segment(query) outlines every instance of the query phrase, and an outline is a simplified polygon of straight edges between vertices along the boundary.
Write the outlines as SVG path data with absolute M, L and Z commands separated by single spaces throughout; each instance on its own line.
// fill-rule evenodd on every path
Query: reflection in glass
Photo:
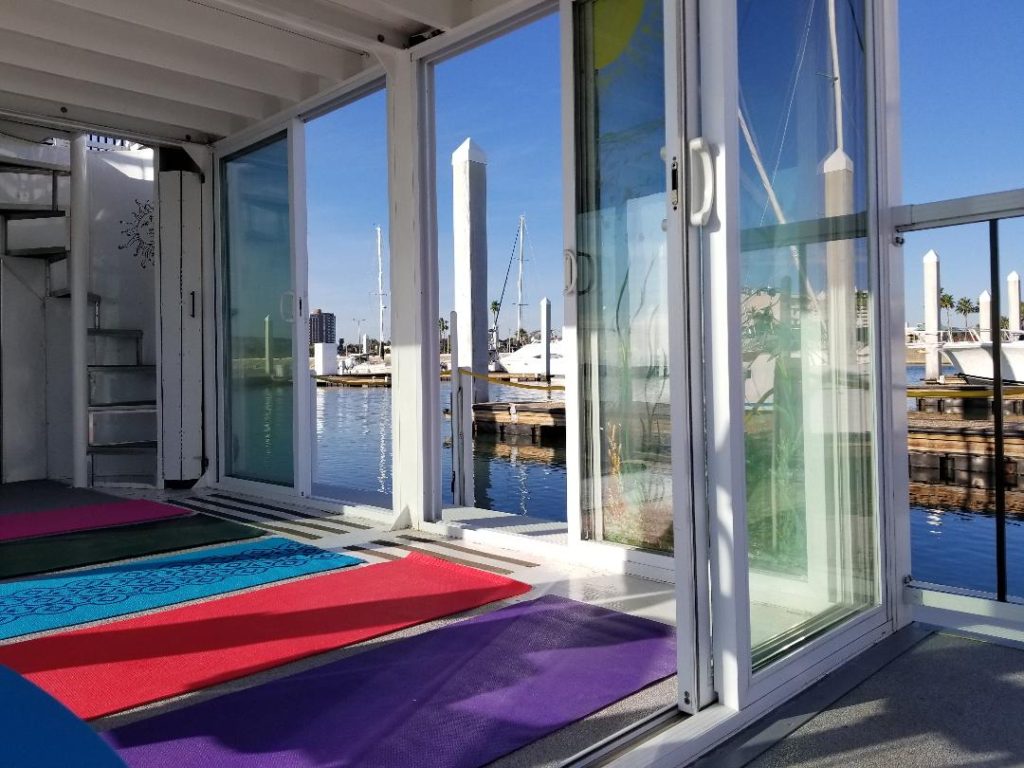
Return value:
M 223 190 L 225 282 L 226 439 L 225 454 L 227 476 L 283 485 L 293 484 L 293 355 L 294 294 L 290 240 L 288 149 L 286 137 L 281 137 L 223 162 Z
M 668 307 L 664 221 L 666 212 L 664 163 L 661 154 L 665 139 L 664 38 L 661 0 L 623 3 L 616 0 L 592 0 L 575 4 L 577 20 L 578 213 L 578 329 L 583 467 L 583 536 L 657 550 L 672 550 L 672 520 L 670 454 Z
M 353 354 L 339 346 L 336 358 L 338 373 L 363 377 L 368 384 L 391 371 L 389 273 L 388 228 L 373 226 L 388 222 L 386 95 L 381 89 L 306 123 L 308 281 L 310 306 L 336 316 L 335 337 L 309 339 L 333 344 L 347 338 L 347 346 L 361 343 L 360 332 L 366 331 L 368 354 Z M 390 386 L 331 386 L 329 379 L 313 387 L 312 492 L 315 497 L 391 508 L 392 502 L 392 402 Z M 310 375 L 316 374 L 311 348 Z
M 753 657 L 756 668 L 877 602 L 874 485 L 872 470 L 873 380 L 871 345 L 871 303 L 866 226 L 868 166 L 863 1 L 777 3 L 764 0 L 739 0 L 741 203 L 741 307 L 745 398 L 746 471 Z

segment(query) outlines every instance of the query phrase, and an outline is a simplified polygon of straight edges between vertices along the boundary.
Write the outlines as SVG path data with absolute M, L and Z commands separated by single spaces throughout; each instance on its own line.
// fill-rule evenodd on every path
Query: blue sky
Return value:
M 497 298 L 513 244 L 519 215 L 525 213 L 530 237 L 526 264 L 524 324 L 536 328 L 536 304 L 544 294 L 552 300 L 553 325 L 561 327 L 562 306 L 561 159 L 557 17 L 551 16 L 436 66 L 438 244 L 441 312 L 451 308 L 451 152 L 469 135 L 488 153 L 489 298 Z M 1024 3 L 1019 0 L 900 0 L 903 200 L 921 202 L 1024 186 Z M 312 122 L 307 127 L 309 197 L 310 303 L 338 315 L 338 335 L 355 337 L 355 319 L 365 319 L 363 330 L 375 329 L 377 312 L 374 223 L 387 227 L 385 100 L 380 92 Z M 982 227 L 962 227 L 909 235 L 905 247 L 907 321 L 921 321 L 920 257 L 931 247 L 942 256 L 943 285 L 956 296 L 977 296 L 987 285 L 987 236 Z M 1002 228 L 1003 277 L 1013 268 L 1024 275 L 1024 222 L 1008 222 Z M 514 267 L 501 318 L 502 333 L 507 333 L 515 317 Z
M 1024 187 L 1024 4 L 1021 0 L 986 0 L 978 2 L 959 0 L 900 0 L 903 186 L 905 202 L 916 203 Z M 988 239 L 986 224 L 909 234 L 905 246 L 907 320 L 912 324 L 922 320 L 921 256 L 933 247 L 941 257 L 942 284 L 954 297 L 976 296 L 988 286 Z M 1003 279 L 1013 269 L 1024 275 L 1024 223 L 1012 220 L 1001 225 L 1000 245 Z M 953 317 L 953 324 L 962 324 L 962 319 Z
M 549 16 L 479 48 L 438 64 L 435 71 L 437 159 L 439 306 L 446 318 L 452 303 L 452 269 L 451 152 L 470 136 L 488 155 L 488 255 L 489 299 L 498 299 L 514 243 L 520 214 L 526 214 L 528 232 L 524 276 L 524 325 L 529 331 L 539 328 L 538 302 L 546 295 L 552 302 L 552 326 L 561 329 L 563 268 L 562 245 L 561 123 L 557 16 Z M 366 318 L 361 328 L 375 338 L 377 323 L 375 223 L 384 226 L 387 249 L 387 198 L 384 94 L 379 92 L 307 124 L 310 305 L 337 314 L 338 335 L 355 339 L 357 320 Z M 514 266 L 499 323 L 504 336 L 514 324 L 516 295 Z M 385 262 L 385 292 L 388 276 Z

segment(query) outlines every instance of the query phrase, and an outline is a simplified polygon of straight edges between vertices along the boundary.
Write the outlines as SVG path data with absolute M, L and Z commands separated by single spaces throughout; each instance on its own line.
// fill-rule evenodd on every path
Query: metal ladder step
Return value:
M 121 329 L 99 328 L 88 328 L 87 333 L 91 336 L 104 336 L 122 338 L 132 338 L 136 339 L 143 337 L 143 331 L 135 329 Z
M 97 364 L 88 366 L 89 371 L 110 372 L 116 373 L 121 372 L 148 372 L 157 370 L 155 365 L 137 364 Z
M 69 288 L 64 288 L 51 291 L 49 295 L 51 298 L 62 299 L 71 299 L 71 293 Z M 101 298 L 98 294 L 90 293 L 87 294 L 89 303 L 97 304 L 101 303 Z
M 51 262 L 58 261 L 67 258 L 69 254 L 68 249 L 62 246 L 54 246 L 52 247 L 41 247 L 17 249 L 10 249 L 3 255 L 8 256 L 22 258 L 36 258 L 45 259 Z
M 143 441 L 119 443 L 89 445 L 86 452 L 91 455 L 134 455 L 155 453 L 158 445 L 156 440 L 151 441 Z
M 88 410 L 92 413 L 135 412 L 156 412 L 156 401 L 147 401 L 128 401 L 90 405 Z
M 0 204 L 0 215 L 10 220 L 18 220 L 48 218 L 58 218 L 66 216 L 66 212 L 62 210 L 50 208 L 29 205 L 21 206 L 9 203 Z

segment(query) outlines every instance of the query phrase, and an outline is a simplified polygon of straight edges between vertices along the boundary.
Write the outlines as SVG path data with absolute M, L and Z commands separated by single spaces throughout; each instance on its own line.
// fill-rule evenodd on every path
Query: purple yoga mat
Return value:
M 554 596 L 546 596 L 418 635 L 305 672 L 116 729 L 104 735 L 130 768 L 201 768 L 424 767 L 481 766 L 607 706 L 676 671 L 674 629 L 667 625 Z

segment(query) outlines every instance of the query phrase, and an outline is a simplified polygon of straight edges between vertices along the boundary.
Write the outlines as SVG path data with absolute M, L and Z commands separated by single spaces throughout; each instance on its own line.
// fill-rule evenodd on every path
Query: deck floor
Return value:
M 321 548 L 357 555 L 369 564 L 396 559 L 417 551 L 508 576 L 532 585 L 533 589 L 525 595 L 434 621 L 207 689 L 124 712 L 92 722 L 97 729 L 105 730 L 184 706 L 234 690 L 250 687 L 433 629 L 522 600 L 554 594 L 669 623 L 676 619 L 673 585 L 627 575 L 603 573 L 535 554 L 481 546 L 431 533 L 410 530 L 390 531 L 377 519 L 323 511 L 310 506 L 216 491 L 162 491 L 117 489 L 118 496 L 142 497 L 189 505 L 190 509 L 263 528 L 268 534 L 285 536 Z M 556 766 L 605 738 L 676 704 L 678 683 L 672 676 L 491 764 L 505 768 Z M 36 488 L 4 486 L 0 495 L 0 511 L 26 508 L 22 503 L 36 492 L 39 501 L 32 509 L 72 505 L 71 500 L 88 499 L 77 503 L 95 503 L 111 498 L 101 493 L 68 489 L 53 483 Z M 492 521 L 506 532 L 537 536 L 551 544 L 563 543 L 564 533 L 554 523 L 521 519 Z M 447 523 L 467 523 L 472 514 L 455 511 Z
M 778 721 L 751 729 L 750 733 L 698 761 L 699 768 L 825 768 L 853 766 L 860 768 L 933 768 L 960 766 L 992 768 L 1024 765 L 1024 731 L 1019 723 L 1024 707 L 1024 648 L 992 643 L 941 631 L 928 631 L 916 625 L 902 632 L 915 632 L 924 638 L 904 650 L 824 708 L 820 704 L 832 682 L 828 678 L 783 707 Z M 785 736 L 786 722 L 803 723 Z M 855 659 L 847 669 L 863 663 Z

